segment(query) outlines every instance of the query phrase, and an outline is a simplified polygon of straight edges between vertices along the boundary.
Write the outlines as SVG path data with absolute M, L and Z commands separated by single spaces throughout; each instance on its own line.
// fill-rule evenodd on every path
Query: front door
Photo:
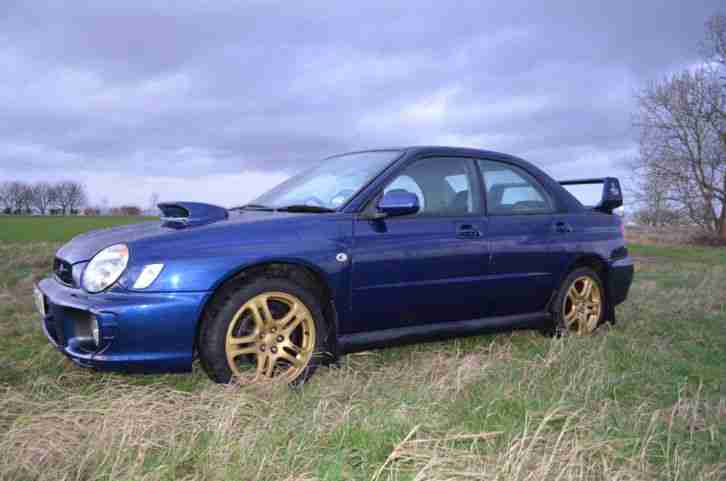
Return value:
M 353 332 L 394 328 L 485 317 L 489 305 L 485 290 L 489 258 L 486 221 L 482 214 L 480 187 L 473 161 L 465 158 L 429 157 L 413 161 L 385 187 L 384 191 L 405 190 L 418 196 L 422 210 L 413 215 L 375 220 L 360 218 L 355 221 L 352 254 L 352 286 Z

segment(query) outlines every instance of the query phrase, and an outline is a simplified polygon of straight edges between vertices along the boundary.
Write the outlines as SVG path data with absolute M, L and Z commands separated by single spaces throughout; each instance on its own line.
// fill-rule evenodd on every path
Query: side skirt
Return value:
M 458 321 L 441 322 L 433 324 L 420 325 L 343 335 L 338 338 L 338 344 L 339 354 L 351 353 L 371 349 L 422 342 L 437 341 L 446 339 L 500 331 L 505 328 L 510 329 L 525 327 L 532 327 L 540 323 L 551 320 L 551 315 L 547 312 L 536 312 L 527 314 Z

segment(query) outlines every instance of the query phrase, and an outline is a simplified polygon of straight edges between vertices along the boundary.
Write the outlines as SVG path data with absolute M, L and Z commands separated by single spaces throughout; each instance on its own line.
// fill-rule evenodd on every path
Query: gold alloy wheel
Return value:
M 596 281 L 588 275 L 579 277 L 572 282 L 563 301 L 562 310 L 565 326 L 569 332 L 582 335 L 591 333 L 597 328 L 598 322 L 601 316 L 602 304 L 601 291 Z
M 230 323 L 227 331 L 225 348 L 228 364 L 234 375 L 242 382 L 255 382 L 264 380 L 277 379 L 291 382 L 302 374 L 312 356 L 315 345 L 316 333 L 314 320 L 310 311 L 301 300 L 291 294 L 280 292 L 267 292 L 258 295 L 246 302 L 237 312 Z M 244 369 L 253 359 L 256 366 L 254 374 L 250 373 L 251 369 Z

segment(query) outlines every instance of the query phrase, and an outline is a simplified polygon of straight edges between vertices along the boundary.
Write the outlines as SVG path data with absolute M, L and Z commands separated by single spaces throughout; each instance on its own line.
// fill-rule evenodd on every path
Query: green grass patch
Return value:
M 671 246 L 666 246 L 646 244 L 629 244 L 628 247 L 629 252 L 637 256 L 652 257 L 688 262 L 711 263 L 715 263 L 726 264 L 726 247 L 710 247 L 683 245 Z
M 155 217 L 112 216 L 4 216 L 0 217 L 0 242 L 64 242 L 79 234 L 92 230 L 159 219 Z

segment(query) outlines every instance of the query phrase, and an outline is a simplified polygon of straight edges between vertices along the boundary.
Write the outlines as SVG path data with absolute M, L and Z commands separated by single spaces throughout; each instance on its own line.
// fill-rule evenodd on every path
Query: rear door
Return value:
M 527 172 L 515 165 L 494 160 L 476 160 L 484 181 L 488 224 L 487 236 L 491 251 L 490 276 L 490 288 L 492 300 L 492 314 L 496 316 L 514 315 L 542 311 L 547 305 L 563 261 L 560 251 L 553 246 L 556 230 L 568 230 L 569 226 L 556 215 L 554 201 L 539 182 Z
M 375 220 L 360 218 L 355 221 L 352 276 L 352 309 L 355 314 L 354 331 L 385 329 L 484 317 L 488 307 L 485 288 L 489 257 L 486 222 L 482 214 L 482 200 L 479 179 L 473 160 L 466 158 L 427 157 L 411 163 L 385 187 L 383 191 L 404 190 L 418 195 L 422 210 L 413 215 Z

